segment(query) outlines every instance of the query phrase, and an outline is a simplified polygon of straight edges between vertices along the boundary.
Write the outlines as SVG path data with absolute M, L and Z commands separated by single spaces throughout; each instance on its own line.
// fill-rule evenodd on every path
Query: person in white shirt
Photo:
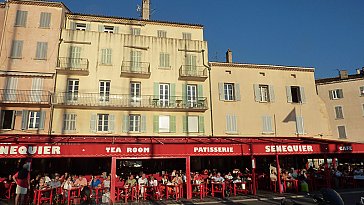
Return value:
M 215 177 L 213 177 L 213 181 L 218 182 L 224 182 L 224 178 L 222 177 L 220 172 L 219 171 Z
M 145 174 L 143 173 L 141 177 L 138 179 L 138 183 L 140 191 L 141 191 L 141 195 L 143 196 L 144 192 L 144 186 L 147 186 L 148 184 L 148 179 L 147 179 Z
M 155 187 L 159 186 L 158 185 L 158 182 L 152 175 L 150 178 L 149 185 Z

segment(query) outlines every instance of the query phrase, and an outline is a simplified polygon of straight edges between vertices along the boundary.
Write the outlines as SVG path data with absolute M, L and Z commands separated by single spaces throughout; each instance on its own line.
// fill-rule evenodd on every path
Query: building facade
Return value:
M 62 3 L 54 2 L 26 1 L 20 1 L 10 0 L 0 4 L 0 80 L 1 128 L 0 133 L 13 134 L 19 133 L 28 134 L 48 134 L 51 116 L 51 93 L 53 92 L 55 71 L 57 62 L 59 39 L 64 15 L 68 10 Z
M 214 135 L 232 137 L 236 136 L 253 137 L 309 137 L 332 138 L 325 107 L 321 99 L 317 96 L 315 88 L 314 69 L 310 68 L 266 65 L 232 63 L 232 51 L 227 51 L 227 62 L 210 62 L 211 70 L 212 91 Z
M 207 77 L 207 68 L 203 66 L 203 59 L 207 59 L 207 52 L 201 52 L 207 49 L 207 43 L 203 38 L 203 26 L 197 25 L 147 20 L 120 18 L 70 13 L 66 15 L 65 26 L 62 31 L 54 97 L 53 96 L 54 109 L 52 134 L 124 136 L 210 136 L 210 116 L 208 110 L 208 97 L 209 90 Z
M 363 69 L 357 70 L 357 74 L 350 75 L 344 70 L 340 71 L 340 75 L 337 77 L 320 79 L 316 80 L 317 92 L 318 94 L 324 102 L 328 111 L 329 121 L 330 125 L 332 128 L 333 138 L 336 139 L 358 142 L 364 142 L 364 131 L 363 127 L 364 121 L 364 76 Z

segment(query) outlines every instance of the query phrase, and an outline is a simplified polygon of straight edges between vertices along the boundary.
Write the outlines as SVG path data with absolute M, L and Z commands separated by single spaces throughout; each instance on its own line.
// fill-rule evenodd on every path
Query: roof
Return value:
M 70 12 L 69 8 L 64 4 L 62 2 L 46 0 L 39 1 L 35 0 L 8 0 L 8 3 L 13 3 L 17 4 L 30 5 L 44 6 L 53 7 L 57 7 L 66 9 L 69 13 Z
M 293 66 L 274 65 L 269 65 L 255 64 L 239 63 L 235 63 L 217 62 L 210 62 L 210 65 L 213 66 L 230 67 L 243 68 L 262 69 L 285 70 L 283 71 L 297 71 L 310 72 L 314 72 L 314 68 L 305 67 Z
M 360 80 L 364 79 L 364 73 L 362 73 L 358 74 L 348 75 L 348 78 L 342 79 L 338 76 L 339 77 L 327 78 L 318 79 L 315 81 L 317 85 L 318 84 L 334 83 L 343 82 L 347 81 Z
M 202 29 L 204 25 L 198 24 L 181 23 L 177 22 L 162 21 L 156 20 L 146 20 L 142 19 L 128 18 L 115 16 L 97 15 L 93 14 L 75 13 L 69 13 L 67 16 L 70 18 L 89 21 L 98 21 L 111 23 L 132 24 L 142 25 L 147 24 L 155 24 L 162 25 L 177 26 L 193 28 Z

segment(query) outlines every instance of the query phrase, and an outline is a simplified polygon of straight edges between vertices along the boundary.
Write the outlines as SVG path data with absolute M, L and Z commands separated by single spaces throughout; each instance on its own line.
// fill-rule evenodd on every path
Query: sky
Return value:
M 364 0 L 151 0 L 152 15 L 151 19 L 156 20 L 200 24 L 204 25 L 204 38 L 208 43 L 209 61 L 225 61 L 225 52 L 230 48 L 233 52 L 233 61 L 239 63 L 246 63 L 293 66 L 314 67 L 316 78 L 334 77 L 338 75 L 338 70 L 347 70 L 353 75 L 356 69 L 364 67 Z M 136 11 L 137 5 L 141 5 L 141 0 L 62 0 L 72 12 L 116 16 L 131 18 L 139 18 L 140 14 Z

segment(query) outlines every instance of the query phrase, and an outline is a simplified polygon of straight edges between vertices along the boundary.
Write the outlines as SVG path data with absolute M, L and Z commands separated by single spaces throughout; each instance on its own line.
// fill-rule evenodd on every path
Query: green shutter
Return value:
M 21 128 L 22 130 L 26 130 L 28 128 L 28 124 L 29 112 L 28 110 L 23 110 L 22 113 L 22 124 Z
M 300 87 L 301 102 L 304 103 L 306 103 L 306 99 L 304 87 Z
M 287 101 L 287 102 L 292 103 L 292 98 L 291 87 L 290 86 L 286 86 Z
M 186 133 L 188 132 L 188 116 L 182 116 L 183 126 L 183 132 Z
M 104 26 L 102 25 L 98 25 L 98 31 L 100 32 L 104 32 Z
M 198 130 L 199 128 L 199 133 L 204 133 L 205 132 L 204 123 L 204 116 L 200 115 L 202 116 L 199 116 L 198 121 L 199 119 Z
M 187 106 L 187 84 L 184 83 L 182 86 L 182 94 L 183 106 Z
M 176 85 L 175 83 L 171 83 L 170 86 L 170 105 L 174 106 L 176 104 L 175 100 L 176 102 L 176 94 L 175 89 L 176 91 Z
M 122 130 L 123 133 L 127 133 L 129 130 L 129 116 L 127 115 L 123 115 Z
M 199 84 L 197 88 L 198 96 L 197 96 L 199 100 L 202 100 L 203 96 L 203 85 Z
M 225 100 L 224 87 L 224 83 L 218 83 L 219 95 L 219 100 Z
M 240 89 L 240 84 L 236 83 L 235 85 L 234 83 L 235 89 L 234 88 L 235 92 L 235 99 L 236 101 L 240 101 L 241 100 Z
M 159 131 L 159 116 L 158 115 L 154 115 L 153 118 L 153 131 L 154 133 L 158 133 Z
M 154 82 L 154 99 L 158 100 L 159 98 L 159 83 Z
M 269 98 L 270 102 L 274 102 L 275 100 L 275 96 L 274 89 L 273 85 L 269 85 L 268 90 L 269 88 L 269 96 L 270 100 Z
M 115 130 L 115 116 L 113 115 L 109 115 L 109 132 L 113 133 Z
M 170 116 L 170 131 L 171 133 L 175 133 L 176 131 L 176 116 Z
M 258 84 L 254 84 L 253 87 L 254 91 L 255 99 L 256 102 L 260 102 L 261 99 L 259 85 Z
M 142 133 L 146 132 L 146 117 L 147 116 L 143 115 L 141 117 L 141 131 Z
M 46 112 L 45 111 L 41 111 L 40 114 L 39 131 L 40 130 L 44 130 L 45 122 Z

